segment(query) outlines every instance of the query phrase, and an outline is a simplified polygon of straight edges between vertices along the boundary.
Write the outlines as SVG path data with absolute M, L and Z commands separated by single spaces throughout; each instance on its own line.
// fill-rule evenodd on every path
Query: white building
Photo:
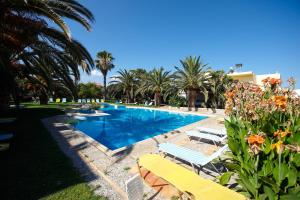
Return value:
M 227 74 L 227 75 L 235 80 L 237 80 L 243 82 L 251 82 L 256 84 L 260 86 L 263 86 L 262 80 L 268 77 L 272 78 L 281 79 L 281 77 L 280 73 L 268 74 L 257 75 L 253 72 L 252 71 L 248 71 L 246 72 L 236 72 Z

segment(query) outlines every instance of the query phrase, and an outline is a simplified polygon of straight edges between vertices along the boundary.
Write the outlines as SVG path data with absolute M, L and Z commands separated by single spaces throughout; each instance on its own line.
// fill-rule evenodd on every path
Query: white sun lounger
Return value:
M 86 120 L 87 118 L 83 116 L 75 116 L 72 118 L 79 120 Z
M 96 103 L 100 103 L 99 99 L 96 99 Z
M 49 98 L 48 103 L 53 103 L 53 101 L 54 103 L 53 98 Z
M 91 102 L 90 99 L 86 99 L 88 100 L 85 102 L 90 103 Z
M 82 103 L 82 99 L 78 99 L 77 101 L 78 103 Z
M 159 151 L 173 156 L 174 158 L 178 158 L 188 162 L 192 165 L 192 166 L 195 171 L 195 166 L 199 168 L 200 170 L 204 166 L 210 163 L 217 172 L 220 172 L 216 168 L 211 162 L 213 160 L 217 158 L 223 154 L 228 148 L 228 147 L 229 146 L 225 145 L 212 154 L 208 156 L 205 155 L 199 152 L 183 147 L 179 146 L 169 143 L 161 143 L 163 144 L 159 144 Z
M 62 103 L 66 103 L 66 98 L 62 98 Z
M 186 133 L 189 138 L 194 137 L 200 139 L 198 140 L 204 139 L 211 140 L 216 146 L 216 143 L 220 143 L 224 142 L 227 137 L 227 135 L 223 135 L 222 137 L 212 134 L 202 132 L 195 130 L 191 130 L 193 131 L 186 131 Z
M 217 135 L 227 135 L 226 129 L 224 128 L 220 130 L 215 129 L 211 128 L 203 127 L 197 127 L 195 128 L 201 132 L 209 133 Z

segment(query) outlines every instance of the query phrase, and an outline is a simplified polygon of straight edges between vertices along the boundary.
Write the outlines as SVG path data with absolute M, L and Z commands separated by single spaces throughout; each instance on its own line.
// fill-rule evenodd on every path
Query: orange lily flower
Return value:
M 254 144 L 258 145 L 263 144 L 265 140 L 264 137 L 263 137 L 260 135 L 253 135 L 249 136 L 247 140 L 249 144 L 254 145 Z
M 274 132 L 274 136 L 277 137 L 278 135 L 279 139 L 282 138 L 286 137 L 287 136 L 291 135 L 291 132 L 287 131 L 276 130 L 278 131 Z
M 287 100 L 288 99 L 284 96 L 277 96 L 273 97 L 273 100 L 277 108 L 278 107 L 284 109 L 286 108 Z

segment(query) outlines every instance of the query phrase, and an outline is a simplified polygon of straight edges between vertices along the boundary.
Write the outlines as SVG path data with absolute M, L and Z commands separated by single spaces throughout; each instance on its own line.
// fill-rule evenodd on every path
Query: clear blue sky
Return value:
M 129 69 L 138 67 L 149 69 L 162 66 L 167 69 L 174 71 L 174 66 L 179 66 L 179 60 L 190 55 L 201 56 L 204 62 L 214 69 L 222 69 L 226 71 L 236 63 L 243 63 L 243 71 L 253 71 L 258 74 L 281 72 L 284 82 L 290 75 L 299 80 L 296 87 L 300 88 L 300 0 L 282 0 L 207 0 L 203 1 L 197 0 L 130 0 L 81 0 L 80 2 L 92 11 L 96 20 L 92 32 L 88 32 L 78 24 L 70 23 L 73 37 L 85 45 L 94 58 L 97 51 L 106 50 L 112 53 L 115 58 L 115 69 L 110 72 L 109 76 L 115 75 L 117 70 L 124 68 Z M 95 75 L 89 76 L 82 73 L 82 82 L 92 81 L 102 82 L 102 77 Z

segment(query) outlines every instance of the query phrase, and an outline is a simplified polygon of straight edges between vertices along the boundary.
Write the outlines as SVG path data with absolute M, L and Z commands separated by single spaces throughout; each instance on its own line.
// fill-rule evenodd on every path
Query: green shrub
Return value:
M 184 97 L 176 96 L 171 96 L 173 97 L 170 97 L 168 102 L 170 103 L 168 104 L 174 107 L 181 107 L 186 105 L 186 99 Z

